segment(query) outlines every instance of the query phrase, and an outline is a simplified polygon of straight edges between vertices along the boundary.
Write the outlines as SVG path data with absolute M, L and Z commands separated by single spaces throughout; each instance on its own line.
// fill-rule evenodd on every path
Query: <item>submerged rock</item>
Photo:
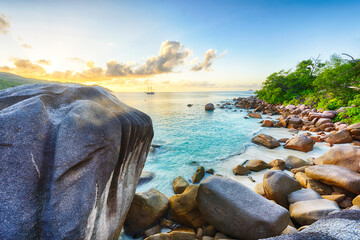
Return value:
M 141 174 L 140 178 L 138 182 L 138 185 L 144 184 L 151 181 L 154 177 L 154 173 L 150 172 L 143 171 Z
M 208 111 L 213 111 L 215 108 L 213 104 L 211 103 L 209 103 L 205 105 L 205 110 Z
M 289 222 L 289 214 L 286 209 L 266 199 L 248 188 L 237 181 L 228 178 L 213 176 L 204 180 L 200 185 L 197 197 L 198 207 L 203 214 L 206 220 L 218 230 L 223 233 L 229 236 L 240 239 L 249 240 L 258 239 L 266 237 L 275 236 L 279 234 L 285 229 Z
M 278 140 L 271 136 L 264 134 L 258 134 L 258 135 L 252 138 L 252 142 L 256 144 L 264 146 L 270 149 L 272 149 L 280 146 L 280 144 Z
M 92 87 L 75 84 L 33 84 L 20 86 L 0 91 L 0 133 L 1 143 L 0 166 L 1 170 L 0 179 L 0 216 L 4 221 L 0 221 L 0 237 L 6 239 L 117 239 L 119 235 L 126 214 L 130 206 L 153 136 L 152 120 L 145 114 L 122 103 L 113 95 L 101 87 Z

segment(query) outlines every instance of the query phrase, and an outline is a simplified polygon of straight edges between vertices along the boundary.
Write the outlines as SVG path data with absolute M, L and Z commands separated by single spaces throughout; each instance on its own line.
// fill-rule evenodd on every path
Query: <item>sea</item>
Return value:
M 235 166 L 251 159 L 260 159 L 269 162 L 275 159 L 285 159 L 289 154 L 304 159 L 321 156 L 330 149 L 323 143 L 316 143 L 313 151 L 308 153 L 282 148 L 268 149 L 251 142 L 251 138 L 259 132 L 268 134 L 278 139 L 283 138 L 290 138 L 297 134 L 285 128 L 261 128 L 260 119 L 246 117 L 249 113 L 244 109 L 237 109 L 232 105 L 222 110 L 219 106 L 228 102 L 234 104 L 233 98 L 253 96 L 254 91 L 235 91 L 229 92 L 160 92 L 150 95 L 143 93 L 114 93 L 123 102 L 149 115 L 153 121 L 154 135 L 152 144 L 157 146 L 148 156 L 143 171 L 154 173 L 154 178 L 150 181 L 137 187 L 136 192 L 144 192 L 154 187 L 168 197 L 173 196 L 172 182 L 176 177 L 181 176 L 190 182 L 194 173 L 199 166 L 203 166 L 206 170 L 211 168 L 215 170 L 215 174 L 220 174 L 226 177 L 235 179 L 251 189 L 258 183 L 262 182 L 265 171 L 251 173 L 251 179 L 247 176 L 235 176 L 232 171 Z M 204 106 L 208 103 L 212 103 L 216 106 L 214 111 L 205 111 Z M 122 232 L 119 239 L 124 240 L 134 239 Z M 280 116 L 265 116 L 263 118 L 275 119 Z M 285 171 L 288 175 L 293 176 L 291 172 Z M 189 108 L 187 104 L 193 104 Z M 210 175 L 206 173 L 204 178 Z
M 137 187 L 137 192 L 144 192 L 154 187 L 169 197 L 173 195 L 172 184 L 173 179 L 180 176 L 187 180 L 191 181 L 192 176 L 200 165 L 207 169 L 213 168 L 216 174 L 222 165 L 222 161 L 226 161 L 229 157 L 242 153 L 256 131 L 260 130 L 259 119 L 244 119 L 247 114 L 246 110 L 235 109 L 232 105 L 230 109 L 220 109 L 218 105 L 228 102 L 233 103 L 233 98 L 253 96 L 253 91 L 235 91 L 233 92 L 158 92 L 153 95 L 142 93 L 114 93 L 121 101 L 149 115 L 152 119 L 154 131 L 153 145 L 159 145 L 148 156 L 143 170 L 154 174 L 153 180 Z M 213 112 L 205 111 L 204 105 L 212 102 L 216 108 Z M 119 239 L 133 239 L 123 233 Z M 193 104 L 189 108 L 187 104 Z

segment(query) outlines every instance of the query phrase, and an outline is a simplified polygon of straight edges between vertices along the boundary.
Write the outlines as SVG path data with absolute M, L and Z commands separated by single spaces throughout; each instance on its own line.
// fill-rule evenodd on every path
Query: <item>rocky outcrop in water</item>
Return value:
M 7 89 L 0 92 L 0 203 L 0 239 L 117 239 L 134 195 L 136 186 L 146 159 L 153 135 L 152 120 L 145 114 L 122 103 L 117 98 L 101 87 L 88 87 L 80 85 L 34 84 Z

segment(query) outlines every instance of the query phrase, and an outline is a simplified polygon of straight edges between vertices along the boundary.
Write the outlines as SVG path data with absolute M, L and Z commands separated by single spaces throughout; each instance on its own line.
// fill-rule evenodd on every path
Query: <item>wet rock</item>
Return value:
M 238 166 L 234 167 L 233 171 L 234 175 L 248 175 L 250 172 L 250 170 L 245 167 L 241 165 L 236 165 Z
M 312 189 L 313 190 L 317 192 L 321 195 L 327 195 L 332 193 L 333 191 L 331 187 L 323 183 L 317 181 L 307 176 L 306 173 L 302 172 L 297 172 L 295 175 L 295 177 L 303 187 Z
M 147 115 L 124 104 L 108 91 L 100 87 L 93 87 L 74 84 L 30 84 L 7 89 L 0 92 L 0 135 L 1 140 L 0 169 L 0 198 L 1 204 L 0 239 L 82 239 L 98 238 L 109 239 L 118 238 L 126 213 L 129 209 L 153 136 L 152 121 Z
M 353 139 L 349 131 L 345 129 L 344 129 L 335 133 L 331 133 L 325 138 L 325 142 L 332 144 L 350 143 L 351 141 L 352 143 Z
M 264 120 L 261 126 L 264 127 L 273 127 L 274 125 L 273 121 L 269 120 Z
M 334 185 L 345 189 L 356 194 L 360 194 L 360 174 L 352 171 L 346 168 L 334 165 L 317 165 L 308 167 L 305 171 L 306 175 L 313 179 L 324 183 L 330 185 Z
M 289 216 L 287 210 L 258 195 L 237 181 L 228 178 L 212 176 L 204 180 L 200 185 L 197 200 L 199 208 L 207 220 L 212 225 L 218 230 L 226 235 L 245 240 L 250 239 L 258 239 L 278 235 L 285 229 L 289 222 Z M 256 229 L 256 231 L 249 231 L 249 229 Z
M 124 229 L 127 234 L 134 236 L 141 236 L 144 230 L 148 229 L 152 225 L 158 221 L 166 212 L 168 208 L 168 201 L 167 197 L 156 189 L 151 189 L 145 192 L 135 194 L 134 198 L 126 218 L 124 225 Z
M 211 103 L 209 103 L 205 105 L 205 110 L 208 111 L 213 111 L 215 108 L 213 104 Z
M 264 146 L 270 149 L 272 149 L 280 146 L 280 144 L 278 140 L 269 135 L 263 134 L 258 134 L 258 135 L 252 138 L 252 142 L 256 144 Z
M 174 220 L 175 222 L 183 224 L 190 227 L 197 228 L 206 225 L 206 223 L 204 219 L 197 206 L 196 199 L 197 193 L 198 195 L 198 190 L 199 186 L 195 185 L 190 185 L 182 194 L 178 194 L 174 195 L 169 198 L 170 208 L 170 218 Z
M 284 148 L 296 150 L 306 152 L 312 151 L 313 150 L 313 146 L 315 143 L 315 141 L 310 138 L 305 136 L 301 134 L 298 135 L 296 135 L 293 139 L 292 137 L 289 141 L 288 140 L 284 146 Z
M 173 189 L 175 194 L 180 194 L 184 192 L 185 190 L 189 185 L 189 184 L 183 177 L 179 176 L 173 180 L 172 185 Z
M 206 172 L 207 173 L 213 175 L 215 173 L 214 169 L 210 168 L 211 169 L 207 169 Z
M 265 173 L 265 174 L 263 178 L 263 184 L 265 193 L 269 200 L 275 200 L 277 203 L 286 208 L 288 207 L 288 202 L 287 198 L 290 193 L 301 189 L 301 186 L 299 182 L 295 179 L 290 177 L 290 176 L 283 172 L 278 170 L 270 170 Z
M 288 169 L 300 168 L 301 167 L 308 166 L 309 164 L 308 162 L 295 156 L 289 155 L 285 160 L 285 168 Z
M 262 117 L 260 113 L 254 112 L 256 113 L 249 113 L 248 116 L 252 118 L 257 118 L 262 119 Z
M 360 148 L 355 146 L 351 146 L 337 145 L 339 146 L 334 146 L 332 149 L 322 156 L 315 159 L 314 163 L 318 165 L 325 164 L 335 165 L 345 167 L 351 170 L 356 172 L 360 172 Z
M 143 171 L 141 174 L 140 178 L 138 182 L 138 185 L 141 185 L 151 181 L 154 177 L 154 174 L 151 172 L 149 172 Z
M 262 160 L 251 160 L 247 163 L 246 168 L 252 171 L 258 172 L 259 171 L 270 168 L 270 165 L 265 162 Z
M 160 225 L 156 225 L 152 227 L 146 230 L 145 230 L 143 235 L 146 237 L 149 237 L 150 236 L 161 232 L 161 228 Z
M 202 179 L 204 177 L 205 171 L 204 167 L 201 166 L 200 165 L 193 176 L 192 181 L 194 183 L 199 183 Z

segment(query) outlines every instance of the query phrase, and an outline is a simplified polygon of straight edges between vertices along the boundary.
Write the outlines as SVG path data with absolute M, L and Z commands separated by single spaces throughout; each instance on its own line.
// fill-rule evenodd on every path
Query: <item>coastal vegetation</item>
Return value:
M 329 110 L 336 110 L 340 109 L 336 121 L 343 121 L 347 123 L 355 123 L 360 121 L 360 60 L 345 60 L 339 55 L 333 54 L 330 59 L 326 61 L 322 61 L 318 58 L 316 59 L 312 58 L 298 63 L 295 70 L 283 70 L 274 73 L 267 77 L 266 81 L 264 81 L 260 90 L 256 91 L 257 96 L 261 99 L 272 104 L 305 104 L 318 109 Z

